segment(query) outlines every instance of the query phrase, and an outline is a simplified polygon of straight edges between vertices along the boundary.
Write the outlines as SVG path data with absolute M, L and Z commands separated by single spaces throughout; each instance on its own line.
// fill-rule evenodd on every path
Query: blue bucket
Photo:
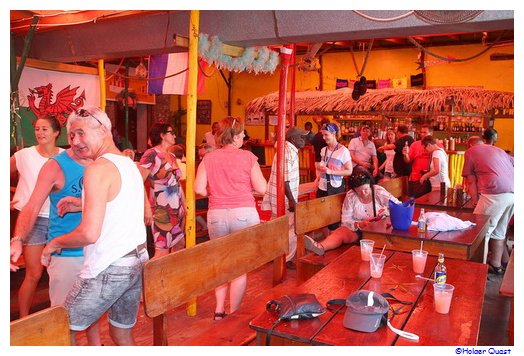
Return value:
M 401 204 L 397 204 L 391 200 L 389 200 L 389 207 L 391 224 L 394 229 L 403 230 L 408 230 L 411 225 L 414 213 L 415 201 L 414 199 L 411 199 Z

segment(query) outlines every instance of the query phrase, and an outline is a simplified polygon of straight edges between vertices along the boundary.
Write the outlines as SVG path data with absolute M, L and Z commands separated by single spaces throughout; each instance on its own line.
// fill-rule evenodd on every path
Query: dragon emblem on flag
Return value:
M 27 110 L 33 112 L 37 118 L 47 115 L 52 115 L 56 117 L 62 126 L 64 126 L 67 119 L 65 115 L 69 114 L 73 111 L 83 106 L 86 98 L 85 95 L 85 89 L 80 96 L 75 98 L 79 86 L 71 89 L 69 85 L 61 90 L 56 95 L 56 100 L 52 103 L 53 97 L 52 83 L 45 85 L 32 88 L 34 89 L 29 88 L 30 93 L 27 97 L 29 106 Z M 36 102 L 36 98 L 40 99 L 37 107 Z

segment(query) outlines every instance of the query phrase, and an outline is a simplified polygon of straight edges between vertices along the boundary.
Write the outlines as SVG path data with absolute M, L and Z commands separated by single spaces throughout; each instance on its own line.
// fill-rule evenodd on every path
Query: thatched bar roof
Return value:
M 296 92 L 295 97 L 295 109 L 297 114 L 312 115 L 333 114 L 416 115 L 424 116 L 433 115 L 441 115 L 472 113 L 483 115 L 487 115 L 493 110 L 499 108 L 513 108 L 514 102 L 514 93 L 487 90 L 477 87 L 445 87 L 424 90 L 412 89 L 384 89 L 374 90 L 370 89 L 356 101 L 352 98 L 352 89 L 348 88 L 329 91 L 316 91 Z M 255 116 L 265 112 L 276 113 L 278 109 L 278 91 L 265 96 L 259 97 L 249 102 L 246 108 L 246 116 Z M 454 103 L 453 112 L 451 105 L 452 101 Z

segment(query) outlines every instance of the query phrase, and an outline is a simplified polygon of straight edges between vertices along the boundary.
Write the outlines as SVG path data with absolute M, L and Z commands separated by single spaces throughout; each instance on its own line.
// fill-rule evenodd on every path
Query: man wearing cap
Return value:
M 323 118 L 319 121 L 314 120 L 318 126 L 318 131 L 313 137 L 310 142 L 314 149 L 315 159 L 315 164 L 316 172 L 318 173 L 319 164 L 321 161 L 321 149 L 327 145 L 322 135 L 321 129 L 325 125 L 330 123 L 329 119 Z M 319 176 L 317 174 L 316 178 L 317 184 L 318 182 Z
M 287 268 L 294 269 L 294 265 L 292 261 L 295 255 L 297 246 L 297 237 L 295 233 L 294 222 L 294 216 L 295 206 L 298 200 L 299 182 L 299 161 L 298 150 L 304 147 L 307 132 L 297 127 L 292 127 L 286 131 L 284 166 L 285 211 L 289 219 L 289 251 L 286 256 Z M 263 210 L 271 210 L 273 218 L 277 216 L 277 158 L 275 153 L 273 161 L 270 178 L 267 187 L 261 206 Z
M 83 247 L 85 257 L 83 266 L 65 301 L 65 306 L 68 311 L 73 344 L 75 341 L 75 332 L 85 330 L 108 310 L 109 332 L 116 345 L 133 345 L 132 327 L 136 324 L 142 286 L 142 267 L 149 257 L 145 248 L 146 234 L 144 222 L 144 189 L 141 176 L 136 165 L 115 146 L 111 132 L 111 123 L 105 112 L 95 107 L 86 107 L 71 114 L 68 119 L 67 126 L 71 145 L 81 158 L 90 158 L 95 161 L 84 170 L 84 189 L 82 197 L 83 213 L 81 221 L 77 228 L 50 241 L 42 252 L 42 264 L 47 267 L 52 253 L 60 252 L 62 248 Z
M 375 144 L 370 140 L 371 130 L 369 126 L 363 126 L 360 131 L 360 136 L 351 140 L 348 146 L 353 164 L 353 172 L 366 171 L 372 174 L 373 177 L 376 177 L 376 180 L 380 179 L 379 174 L 379 166 Z

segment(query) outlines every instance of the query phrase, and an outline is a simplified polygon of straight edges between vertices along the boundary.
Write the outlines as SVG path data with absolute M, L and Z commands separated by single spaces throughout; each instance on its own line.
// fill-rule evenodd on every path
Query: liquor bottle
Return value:
M 418 233 L 425 233 L 426 231 L 426 220 L 424 208 L 421 208 L 420 214 L 418 220 L 417 229 Z
M 444 264 L 444 255 L 443 253 L 439 253 L 438 258 L 438 263 L 435 269 L 435 283 L 440 284 L 445 284 L 447 279 L 447 269 L 445 265 Z

